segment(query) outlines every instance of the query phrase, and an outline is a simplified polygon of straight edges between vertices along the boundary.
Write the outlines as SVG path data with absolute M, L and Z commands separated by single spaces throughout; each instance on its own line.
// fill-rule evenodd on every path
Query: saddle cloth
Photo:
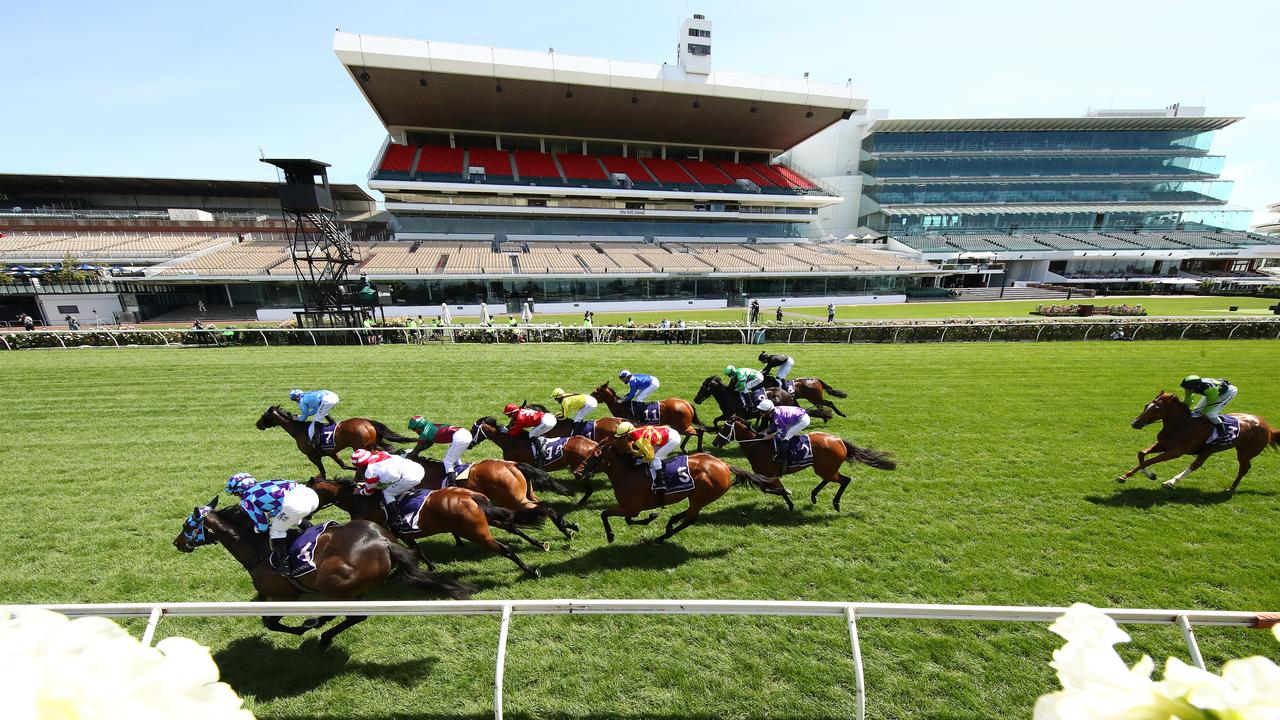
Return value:
M 679 455 L 666 461 L 662 469 L 665 487 L 664 493 L 670 494 L 689 491 L 693 489 L 694 483 L 688 467 L 688 455 Z M 657 488 L 656 482 L 652 488 L 655 492 Z
M 788 466 L 791 468 L 810 466 L 814 463 L 811 441 L 807 434 L 802 433 L 791 440 L 787 449 Z
M 563 457 L 565 447 L 569 439 L 568 437 L 548 439 L 543 446 L 542 452 L 539 458 L 540 462 L 544 464 L 555 462 Z M 535 444 L 533 453 L 537 456 Z
M 312 526 L 292 537 L 289 547 L 289 551 L 292 556 L 293 571 L 290 576 L 296 578 L 314 571 L 316 569 L 313 556 L 317 538 L 337 521 L 328 521 L 321 524 Z
M 751 411 L 755 411 L 761 400 L 765 399 L 766 395 L 766 390 L 762 387 L 758 387 L 750 391 L 741 393 L 741 397 L 744 407 Z
M 315 433 L 311 440 L 312 444 L 318 449 L 323 450 L 333 450 L 335 443 L 334 438 L 337 423 L 330 423 L 328 424 L 317 425 Z
M 594 438 L 595 421 L 585 421 L 581 426 L 580 431 L 573 432 L 573 435 L 580 435 L 589 438 Z
M 647 403 L 632 401 L 630 404 L 630 409 L 631 419 L 642 422 L 646 424 L 657 424 L 660 420 L 660 402 Z
M 1219 416 L 1223 423 L 1226 433 L 1225 437 L 1220 437 L 1220 432 L 1215 428 L 1205 443 L 1205 447 L 1216 445 L 1223 445 L 1224 449 L 1232 446 L 1238 438 L 1240 429 L 1239 423 L 1239 419 L 1228 415 Z
M 794 394 L 794 381 L 787 379 L 781 379 L 771 375 L 767 375 L 761 387 L 770 388 L 779 388 L 789 393 Z
M 403 522 L 415 531 L 420 530 L 419 523 L 419 514 L 424 504 L 432 491 L 428 490 L 413 490 L 402 495 L 396 499 L 396 506 Z

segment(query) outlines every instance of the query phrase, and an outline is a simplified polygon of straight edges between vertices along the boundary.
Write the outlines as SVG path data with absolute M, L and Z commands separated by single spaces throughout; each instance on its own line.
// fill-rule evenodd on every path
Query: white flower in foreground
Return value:
M 207 648 L 185 638 L 167 638 L 154 648 L 146 647 L 113 622 L 100 617 L 70 620 L 59 614 L 41 610 L 22 609 L 0 614 L 0 701 L 5 705 L 5 717 L 20 720 L 153 720 L 184 717 L 206 720 L 252 720 L 252 716 L 229 686 L 218 681 L 218 670 Z

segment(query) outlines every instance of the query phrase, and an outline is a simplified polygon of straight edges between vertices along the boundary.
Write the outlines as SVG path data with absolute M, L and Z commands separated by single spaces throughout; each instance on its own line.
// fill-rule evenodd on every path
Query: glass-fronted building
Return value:
M 1245 229 L 1251 212 L 1228 205 L 1232 183 L 1220 178 L 1225 158 L 1211 153 L 1213 132 L 1233 124 L 1238 118 L 1204 116 L 1202 110 L 1173 106 L 1163 111 L 1109 113 L 1076 118 L 877 120 L 863 137 L 859 167 L 863 182 L 859 224 L 897 235 L 944 233 L 1061 230 L 1101 231 L 1197 227 Z

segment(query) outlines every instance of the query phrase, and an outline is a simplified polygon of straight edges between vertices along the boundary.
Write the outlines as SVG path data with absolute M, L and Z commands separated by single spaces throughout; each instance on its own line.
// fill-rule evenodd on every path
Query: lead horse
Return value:
M 294 439 L 299 450 L 318 468 L 318 479 L 326 479 L 326 473 L 322 461 L 324 457 L 329 457 L 344 470 L 355 470 L 341 461 L 338 453 L 345 449 L 391 450 L 390 442 L 404 443 L 413 442 L 414 438 L 399 435 L 384 424 L 367 418 L 350 418 L 337 423 L 333 435 L 333 447 L 326 449 L 317 448 L 308 435 L 309 422 L 296 420 L 280 407 L 274 405 L 267 408 L 257 422 L 256 427 L 261 431 L 271 427 L 281 427 Z
M 1162 422 L 1163 426 L 1153 444 L 1137 453 L 1138 465 L 1115 479 L 1122 484 L 1138 471 L 1155 481 L 1156 475 L 1146 468 L 1152 465 L 1193 453 L 1196 457 L 1187 469 L 1162 483 L 1163 487 L 1170 488 L 1200 467 L 1212 454 L 1234 448 L 1237 454 L 1238 468 L 1237 476 L 1227 492 L 1234 492 L 1250 468 L 1252 459 L 1268 447 L 1280 450 L 1280 431 L 1271 427 L 1259 416 L 1236 412 L 1229 415 L 1239 421 L 1239 433 L 1232 444 L 1204 446 L 1212 431 L 1212 424 L 1205 418 L 1194 415 L 1185 403 L 1174 395 L 1161 391 L 1130 424 L 1136 430 L 1156 422 Z
M 828 408 L 836 414 L 842 417 L 848 417 L 835 404 L 825 398 L 826 394 L 839 398 L 847 398 L 846 393 L 831 386 L 819 378 L 799 378 L 792 381 L 792 393 L 796 399 L 805 399 L 819 409 Z M 783 384 L 781 380 L 773 375 L 765 374 L 762 387 L 769 388 L 782 388 Z
M 714 419 L 712 425 L 718 427 L 721 422 L 735 416 L 750 420 L 761 418 L 761 413 L 755 406 L 749 407 L 743 400 L 743 394 L 729 386 L 717 375 L 706 377 L 694 399 L 695 403 L 700 404 L 710 397 L 714 398 L 720 409 L 720 415 Z M 771 388 L 764 391 L 764 396 L 776 406 L 799 406 L 797 400 L 791 393 L 779 388 Z M 807 411 L 812 416 L 826 421 L 832 418 L 832 412 L 820 406 Z
M 703 448 L 703 433 L 707 429 L 698 418 L 695 407 L 687 401 L 677 398 L 669 398 L 659 402 L 660 413 L 659 424 L 667 425 L 681 434 L 680 450 L 683 452 L 690 437 L 697 436 L 697 451 L 701 452 Z M 597 401 L 605 402 L 613 415 L 634 421 L 627 403 L 623 403 L 607 381 L 595 389 L 591 394 Z

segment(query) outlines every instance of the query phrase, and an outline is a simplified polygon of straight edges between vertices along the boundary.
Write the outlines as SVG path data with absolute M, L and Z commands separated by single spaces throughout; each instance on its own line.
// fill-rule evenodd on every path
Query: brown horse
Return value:
M 601 517 L 608 542 L 613 543 L 614 535 L 608 518 L 614 516 L 623 517 L 628 525 L 647 525 L 659 516 L 655 511 L 642 520 L 635 519 L 640 512 L 659 507 L 657 495 L 653 492 L 647 466 L 637 465 L 635 456 L 628 449 L 629 443 L 615 437 L 599 443 L 591 455 L 575 469 L 575 476 L 588 481 L 592 473 L 602 470 L 607 474 L 618 504 L 601 512 Z M 731 486 L 746 482 L 766 493 L 782 496 L 789 509 L 794 509 L 789 493 L 776 478 L 765 477 L 728 464 L 710 454 L 700 453 L 688 456 L 688 467 L 695 486 L 689 491 L 664 493 L 662 505 L 672 505 L 688 498 L 688 507 L 670 518 L 665 531 L 655 542 L 662 542 L 695 522 L 702 508 L 724 495 Z
M 576 524 L 565 520 L 549 505 L 538 498 L 533 490 L 548 490 L 563 495 L 572 495 L 570 491 L 545 472 L 525 463 L 519 463 L 502 460 L 484 460 L 471 464 L 465 478 L 459 478 L 457 486 L 483 494 L 497 506 L 514 512 L 516 524 L 537 524 L 541 518 L 549 519 L 568 540 L 580 529 Z M 433 490 L 442 488 L 445 477 L 443 462 L 419 457 L 415 460 L 426 470 L 425 478 L 418 484 L 418 489 Z M 538 547 L 546 548 L 545 544 L 537 543 Z
M 714 398 L 720 409 L 720 414 L 713 421 L 713 426 L 718 426 L 721 421 L 737 416 L 750 420 L 761 418 L 761 412 L 755 407 L 744 403 L 742 394 L 723 381 L 720 376 L 715 375 L 705 378 L 693 402 L 700 404 L 709 398 Z M 764 396 L 777 406 L 799 406 L 795 397 L 790 393 L 779 388 L 769 388 L 764 391 Z M 816 407 L 808 413 L 825 422 L 833 417 L 831 411 L 821 407 Z
M 430 492 L 416 519 L 419 531 L 397 537 L 411 545 L 427 563 L 429 571 L 435 567 L 425 556 L 416 540 L 436 534 L 449 533 L 472 542 L 512 561 L 529 577 L 538 578 L 539 572 L 528 565 L 509 547 L 493 538 L 489 529 L 491 525 L 515 534 L 533 544 L 546 550 L 546 545 L 527 535 L 517 527 L 516 514 L 509 510 L 497 507 L 481 493 L 457 487 L 450 487 Z M 353 481 L 312 480 L 306 484 L 320 496 L 321 507 L 332 504 L 347 512 L 354 519 L 366 520 L 386 528 L 387 518 L 380 498 L 356 494 Z
M 389 532 L 375 524 L 361 520 L 331 526 L 317 537 L 312 556 L 315 570 L 291 579 L 273 571 L 268 561 L 270 550 L 266 535 L 255 532 L 247 513 L 237 504 L 216 512 L 216 495 L 208 505 L 196 508 L 173 543 L 178 550 L 188 554 L 201 545 L 221 543 L 250 575 L 259 600 L 292 601 L 307 593 L 320 593 L 328 599 L 341 600 L 357 599 L 388 580 L 394 574 L 412 587 L 425 589 L 455 599 L 468 599 L 474 588 L 422 571 L 413 552 L 398 544 Z M 266 629 L 298 635 L 328 623 L 333 617 L 310 618 L 298 627 L 284 625 L 278 616 L 262 618 Z M 364 620 L 368 616 L 346 616 L 343 621 L 321 634 L 320 647 L 328 647 L 338 633 Z
M 333 437 L 334 448 L 326 450 L 317 449 L 308 436 L 309 422 L 296 420 L 279 406 L 269 406 L 255 424 L 260 431 L 272 427 L 282 427 L 295 441 L 298 448 L 319 470 L 318 479 L 327 477 L 321 460 L 327 456 L 345 470 L 354 470 L 341 460 L 338 453 L 345 449 L 374 449 L 391 450 L 388 441 L 400 443 L 414 442 L 414 438 L 400 435 L 382 423 L 366 418 L 351 418 L 337 423 Z
M 683 453 L 686 444 L 691 436 L 697 436 L 697 451 L 703 450 L 703 433 L 707 429 L 698 418 L 695 407 L 687 401 L 677 398 L 669 398 L 659 402 L 660 409 L 659 424 L 666 425 L 674 429 L 682 435 L 680 449 Z M 607 381 L 591 393 L 596 400 L 605 403 L 613 415 L 626 419 L 631 417 L 628 404 L 623 403 Z
M 777 463 L 773 443 L 757 435 L 742 418 L 734 417 L 721 426 L 712 444 L 717 448 L 734 441 L 739 443 L 753 470 L 771 476 L 800 472 L 810 467 L 823 480 L 811 491 L 811 503 L 816 504 L 818 494 L 828 483 L 836 482 L 839 486 L 833 501 L 835 511 L 840 511 L 840 500 L 851 479 L 840 472 L 844 463 L 861 463 L 880 470 L 894 470 L 897 466 L 890 453 L 859 447 L 833 434 L 822 432 L 806 433 L 811 443 L 813 461 L 812 466 L 789 466 L 785 469 Z
M 617 427 L 625 419 L 616 417 L 605 416 L 594 420 L 594 431 L 590 439 L 598 442 L 615 434 Z M 573 435 L 574 424 L 571 418 L 563 418 L 558 420 L 556 426 L 541 437 L 552 438 L 567 437 Z
M 826 394 L 839 398 L 847 398 L 847 393 L 832 387 L 824 381 L 818 378 L 798 378 L 793 381 L 792 394 L 798 399 L 807 400 L 818 408 L 830 408 L 837 416 L 848 417 L 835 404 L 826 399 Z M 781 388 L 782 385 L 776 377 L 766 374 L 763 387 L 770 388 Z
M 1205 448 L 1205 442 L 1210 435 L 1212 427 L 1208 419 L 1192 415 L 1187 405 L 1177 396 L 1161 391 L 1130 424 L 1138 430 L 1158 420 L 1164 424 L 1153 444 L 1137 453 L 1138 465 L 1115 479 L 1122 484 L 1139 470 L 1153 481 L 1157 476 L 1147 468 L 1151 465 L 1185 455 L 1195 454 L 1195 459 L 1187 469 L 1161 484 L 1166 488 L 1172 488 L 1176 483 L 1196 470 L 1214 453 L 1233 448 L 1237 451 L 1238 473 L 1228 492 L 1234 492 L 1251 467 L 1251 460 L 1268 447 L 1280 450 L 1280 430 L 1271 428 L 1261 417 L 1242 413 L 1229 414 L 1239 421 L 1239 434 L 1233 444 L 1216 444 Z

